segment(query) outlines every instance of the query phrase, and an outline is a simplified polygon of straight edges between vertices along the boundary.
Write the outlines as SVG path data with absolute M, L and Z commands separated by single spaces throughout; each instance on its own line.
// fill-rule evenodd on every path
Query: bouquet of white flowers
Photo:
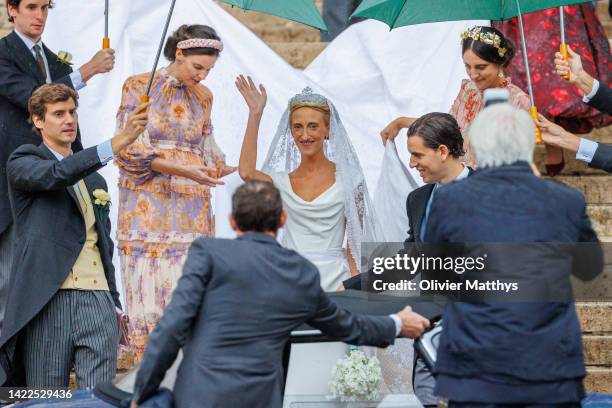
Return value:
M 378 397 L 378 390 L 382 375 L 380 364 L 378 360 L 375 356 L 371 357 L 366 356 L 361 350 L 354 349 L 343 359 L 339 360 L 332 370 L 332 379 L 330 383 L 330 387 L 334 397 L 340 397 L 342 401 L 373 400 Z

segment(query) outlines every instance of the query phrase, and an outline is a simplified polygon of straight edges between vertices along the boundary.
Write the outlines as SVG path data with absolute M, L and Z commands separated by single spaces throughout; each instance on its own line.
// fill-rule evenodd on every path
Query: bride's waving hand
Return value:
M 273 181 L 270 176 L 256 169 L 257 155 L 257 142 L 260 123 L 267 100 L 266 90 L 261 83 L 258 88 L 251 78 L 241 75 L 236 78 L 235 84 L 238 90 L 242 95 L 249 109 L 249 114 L 240 156 L 238 169 L 240 177 L 244 180 L 255 179 L 269 182 Z

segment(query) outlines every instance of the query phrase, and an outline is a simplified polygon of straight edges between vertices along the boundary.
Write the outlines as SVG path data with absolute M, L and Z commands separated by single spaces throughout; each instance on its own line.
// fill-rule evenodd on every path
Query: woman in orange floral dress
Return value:
M 119 184 L 120 197 L 118 230 L 117 234 L 123 284 L 126 296 L 127 311 L 130 318 L 130 338 L 137 362 L 141 359 L 148 336 L 161 316 L 180 275 L 189 247 L 193 240 L 201 236 L 214 236 L 215 228 L 210 196 L 212 187 L 221 183 L 218 179 L 236 169 L 226 166 L 224 155 L 215 142 L 210 121 L 212 98 L 210 90 L 200 84 L 213 67 L 223 46 L 215 31 L 208 26 L 196 25 L 189 26 L 183 25 L 167 41 L 163 54 L 172 62 L 169 66 L 155 73 L 150 95 L 149 119 L 146 129 L 136 142 L 121 152 L 116 161 L 120 171 Z M 118 128 L 122 128 L 129 112 L 138 107 L 140 98 L 144 94 L 150 73 L 128 77 L 123 86 L 121 105 L 117 115 Z
M 476 26 L 463 33 L 461 41 L 463 61 L 469 78 L 462 81 L 460 90 L 453 104 L 449 113 L 455 117 L 461 129 L 467 147 L 469 136 L 468 129 L 478 113 L 484 109 L 483 93 L 486 89 L 495 88 L 507 89 L 509 93 L 509 102 L 517 107 L 529 111 L 530 103 L 528 95 L 516 85 L 512 84 L 510 79 L 504 75 L 504 68 L 508 66 L 515 54 L 515 46 L 511 41 L 505 38 L 501 32 L 494 28 L 483 26 Z M 399 117 L 390 123 L 381 133 L 384 142 L 389 139 L 394 139 L 402 128 L 408 128 L 417 118 Z M 551 175 L 557 174 L 563 166 L 561 149 L 547 146 L 547 172 Z M 467 164 L 476 165 L 474 158 L 468 149 L 464 159 Z

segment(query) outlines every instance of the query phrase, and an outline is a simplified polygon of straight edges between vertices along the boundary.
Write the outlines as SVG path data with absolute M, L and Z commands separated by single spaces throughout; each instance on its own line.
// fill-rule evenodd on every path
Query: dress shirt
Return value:
M 108 140 L 98 145 L 97 146 L 97 153 L 101 163 L 104 165 L 108 163 L 114 156 L 112 150 L 111 140 Z M 49 145 L 45 144 L 47 147 L 59 161 L 63 160 L 64 156 L 54 150 Z
M 581 138 L 578 151 L 577 150 L 576 159 L 584 161 L 587 163 L 591 163 L 592 160 L 598 147 L 598 143 L 584 138 Z
M 594 97 L 598 90 L 600 85 L 598 80 L 596 79 L 594 79 L 592 88 L 590 92 L 582 98 L 583 102 L 588 104 L 593 97 Z
M 46 72 L 47 82 L 51 84 L 52 80 L 48 63 L 46 55 L 44 49 L 42 41 L 40 40 L 36 43 L 20 33 L 15 29 L 15 33 L 19 36 L 26 46 L 30 51 L 34 57 L 36 57 L 36 53 L 34 49 L 35 44 L 39 46 L 41 51 L 40 53 L 44 62 Z M 79 90 L 86 86 L 86 82 L 83 82 L 80 70 L 77 69 L 69 75 L 72 83 L 75 90 Z

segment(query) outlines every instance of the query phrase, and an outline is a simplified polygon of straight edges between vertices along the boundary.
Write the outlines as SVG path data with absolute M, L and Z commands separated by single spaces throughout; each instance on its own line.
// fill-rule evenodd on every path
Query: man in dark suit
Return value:
M 425 241 L 439 243 L 471 243 L 467 256 L 481 256 L 493 247 L 489 243 L 508 243 L 507 247 L 496 252 L 498 269 L 486 269 L 491 273 L 507 273 L 522 279 L 542 280 L 547 295 L 551 285 L 571 289 L 569 279 L 572 272 L 582 279 L 592 279 L 603 270 L 602 251 L 587 215 L 584 197 L 572 188 L 536 177 L 530 167 L 534 146 L 534 124 L 527 113 L 508 104 L 497 104 L 483 110 L 470 127 L 470 144 L 480 168 L 470 177 L 439 189 L 432 204 Z M 485 407 L 514 406 L 579 407 L 584 394 L 582 379 L 585 375 L 580 328 L 573 300 L 554 301 L 541 297 L 525 302 L 506 301 L 448 302 L 444 311 L 444 330 L 441 335 L 434 372 L 436 379 L 435 394 L 449 399 L 449 407 Z M 568 255 L 548 252 L 552 243 L 569 245 L 576 242 L 587 242 L 579 250 Z M 521 253 L 511 243 L 530 243 L 531 252 Z M 558 277 L 554 280 L 546 279 L 549 270 Z
M 41 135 L 43 143 L 39 145 L 22 145 L 11 155 L 7 166 L 10 198 L 14 217 L 16 258 L 13 263 L 4 326 L 0 340 L 0 384 L 35 387 L 68 387 L 70 368 L 75 367 L 79 387 L 94 387 L 98 382 L 113 380 L 116 368 L 118 332 L 115 313 L 121 307 L 116 287 L 112 261 L 113 245 L 110 234 L 109 206 L 105 181 L 96 171 L 107 163 L 119 151 L 134 141 L 143 130 L 147 119 L 146 112 L 131 114 L 125 129 L 106 142 L 73 154 L 71 146 L 76 139 L 77 121 L 77 93 L 64 84 L 47 84 L 34 91 L 28 106 L 34 126 Z
M 8 18 L 14 25 L 14 30 L 9 34 L 0 40 L 0 267 L 0 334 L 2 324 L 12 253 L 12 220 L 7 190 L 6 163 L 11 153 L 22 144 L 40 144 L 40 139 L 28 123 L 28 101 L 33 91 L 41 85 L 52 82 L 65 84 L 77 90 L 83 87 L 92 76 L 109 71 L 114 66 L 114 51 L 110 49 L 102 50 L 95 54 L 93 58 L 73 73 L 68 62 L 61 62 L 57 56 L 43 44 L 41 38 L 45 27 L 48 11 L 52 4 L 51 0 L 6 0 Z M 74 151 L 83 150 L 79 136 L 72 147 Z
M 426 185 L 412 191 L 407 197 L 406 206 L 409 222 L 408 238 L 405 243 L 411 243 L 423 241 L 429 220 L 430 210 L 436 192 L 440 186 L 462 179 L 470 175 L 471 170 L 461 162 L 461 158 L 464 154 L 463 146 L 464 142 L 460 129 L 454 117 L 446 113 L 429 113 L 416 120 L 410 127 L 408 131 L 408 149 L 410 153 L 410 167 L 417 169 Z M 438 401 L 434 394 L 435 379 L 431 372 L 421 358 L 416 355 L 413 373 L 413 384 L 414 392 L 425 407 L 437 407 Z
M 406 202 L 406 207 L 409 223 L 408 237 L 404 242 L 409 245 L 416 242 L 421 242 L 427 226 L 430 207 L 438 187 L 467 177 L 472 171 L 461 162 L 461 158 L 464 154 L 463 146 L 464 142 L 461 131 L 455 118 L 447 113 L 434 112 L 421 116 L 409 126 L 407 143 L 410 154 L 410 167 L 418 170 L 423 180 L 426 184 L 409 193 Z M 433 393 L 435 382 L 434 378 L 422 359 L 416 357 L 413 373 L 413 386 L 416 394 L 422 404 L 427 407 L 436 406 L 438 402 Z M 347 289 L 361 289 L 361 284 L 364 276 L 357 275 L 344 281 L 343 286 Z M 408 275 L 400 272 L 398 279 L 406 279 Z M 393 280 L 388 272 L 386 280 Z
M 184 355 L 174 388 L 175 407 L 280 407 L 282 403 L 283 366 L 282 354 L 291 332 L 303 323 L 307 323 L 333 338 L 353 344 L 387 347 L 398 335 L 415 338 L 430 324 L 426 319 L 407 308 L 395 315 L 378 317 L 354 315 L 338 307 L 321 288 L 319 272 L 313 264 L 294 251 L 281 247 L 276 240 L 276 232 L 285 222 L 280 193 L 270 182 L 248 181 L 233 194 L 231 224 L 238 236 L 235 240 L 202 238 L 194 241 L 171 302 L 149 339 L 135 385 L 133 408 L 155 394 L 166 371 L 174 361 L 178 352 L 182 347 Z
M 612 146 L 576 136 L 540 115 L 540 119 L 537 123 L 541 130 L 544 143 L 566 149 L 576 153 L 576 158 L 586 162 L 591 167 L 604 170 L 612 173 Z M 560 53 L 556 53 L 555 62 L 557 73 L 562 76 L 569 76 L 569 82 L 579 87 L 584 94 L 583 101 L 606 114 L 612 115 L 612 89 L 596 80 L 583 69 L 580 56 L 568 48 L 569 56 L 568 62 L 564 60 Z

